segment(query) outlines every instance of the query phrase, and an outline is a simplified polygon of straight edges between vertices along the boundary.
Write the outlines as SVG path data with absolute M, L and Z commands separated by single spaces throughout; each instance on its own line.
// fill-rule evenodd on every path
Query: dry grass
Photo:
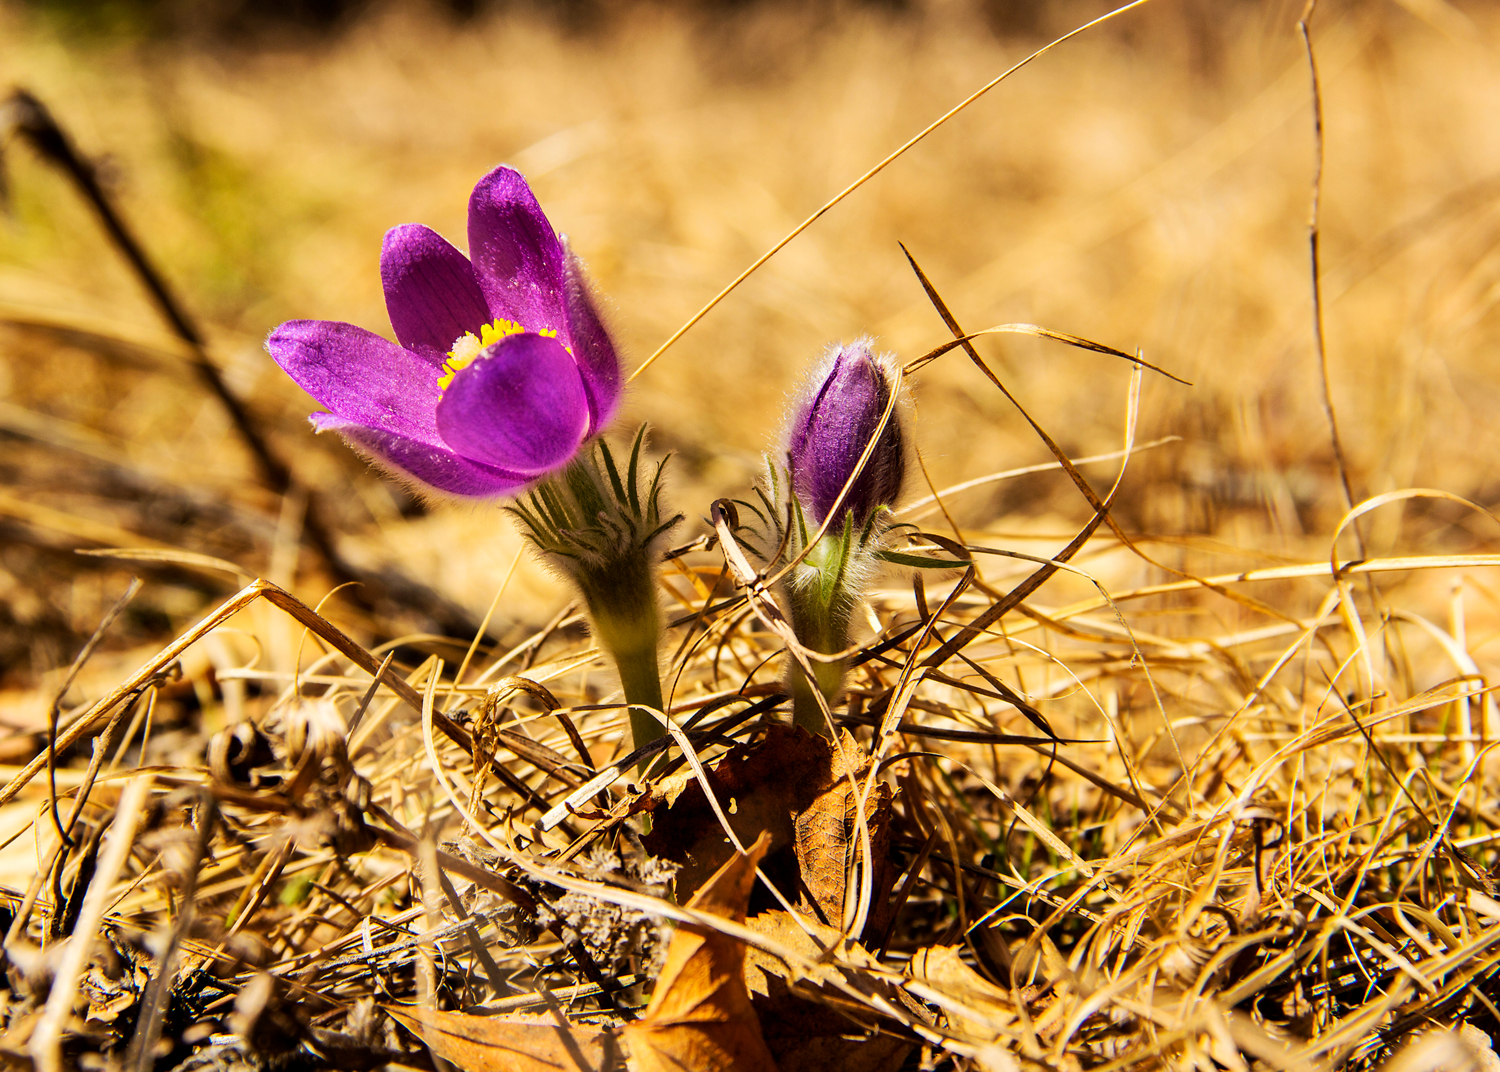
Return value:
M 966 329 L 1029 321 L 1143 354 L 1194 386 L 1146 375 L 1135 407 L 1128 363 L 1010 334 L 975 343 L 1006 385 L 1073 458 L 1180 436 L 1130 458 L 1103 525 L 1048 582 L 998 619 L 992 609 L 1039 563 L 979 553 L 971 585 L 893 575 L 870 599 L 869 649 L 844 713 L 896 792 L 889 830 L 901 907 L 877 963 L 848 950 L 803 969 L 808 990 L 915 1044 L 908 1067 L 1327 1069 L 1381 1064 L 1411 1031 L 1466 1022 L 1500 1032 L 1500 893 L 1495 882 L 1497 521 L 1470 503 L 1493 504 L 1500 279 L 1500 70 L 1492 12 L 1412 3 L 1325 6 L 1314 23 L 1327 129 L 1321 224 L 1330 376 L 1356 499 L 1390 495 L 1347 525 L 1314 359 L 1306 232 L 1313 146 L 1297 5 L 1151 6 L 1028 67 L 870 183 L 759 271 L 635 383 L 627 412 L 675 454 L 672 499 L 693 520 L 750 486 L 802 364 L 830 340 L 871 332 L 908 360 L 949 338 L 896 245 L 904 241 Z M 303 500 L 267 492 L 232 428 L 67 186 L 16 142 L 6 156 L 14 219 L 0 235 L 0 701 L 5 885 L 37 904 L 12 930 L 2 1050 L 23 1055 L 72 913 L 97 911 L 109 949 L 78 977 L 92 1013 L 70 1046 L 122 1057 L 132 1036 L 268 1053 L 274 1036 L 331 1054 L 418 1061 L 412 1040 L 370 1014 L 367 999 L 513 1011 L 550 988 L 579 1020 L 611 1021 L 584 971 L 647 975 L 649 950 L 578 949 L 504 899 L 511 881 L 546 900 L 565 887 L 619 901 L 657 895 L 631 858 L 628 778 L 559 827 L 537 819 L 617 756 L 624 714 L 566 598 L 493 509 L 420 508 L 302 423 L 310 407 L 259 349 L 268 328 L 300 315 L 385 325 L 376 263 L 382 231 L 409 219 L 461 238 L 467 189 L 495 161 L 516 163 L 588 262 L 626 350 L 638 363 L 735 274 L 868 165 L 1045 39 L 996 35 L 963 3 L 915 12 L 634 9 L 587 33 L 518 13 L 455 27 L 424 8 L 388 7 L 328 39 L 247 44 L 72 37 L 29 9 L 0 7 L 7 77 L 44 97 L 88 153 L 111 153 L 120 203 L 209 333 L 213 358 L 326 511 L 349 560 L 418 577 L 490 629 L 442 639 L 421 608 L 355 604 L 301 541 Z M 703 762 L 764 733 L 779 644 L 720 579 L 723 555 L 700 547 L 672 561 L 674 716 L 692 717 Z M 934 488 L 1051 460 L 1045 446 L 959 349 L 916 373 L 917 435 Z M 906 515 L 974 547 L 1053 557 L 1094 515 L 1068 477 L 1049 471 L 978 484 Z M 60 697 L 59 806 L 79 812 L 80 846 L 60 853 L 37 756 L 67 668 L 136 573 L 146 582 Z M 131 855 L 101 850 L 93 883 L 73 878 L 123 789 L 152 795 Z M 1051 750 L 995 740 L 1034 730 L 993 680 L 1025 696 L 1069 744 Z M 172 992 L 152 990 L 168 936 L 182 943 Z M 1041 34 L 1098 13 L 1067 4 L 1043 12 Z M 1103 496 L 1122 470 L 1118 458 L 1080 467 Z M 162 549 L 152 562 L 73 554 L 111 546 Z M 613 843 L 637 871 L 609 871 L 584 849 Z M 110 744 L 95 784 L 83 771 L 100 732 Z M 900 714 L 890 738 L 860 727 Z

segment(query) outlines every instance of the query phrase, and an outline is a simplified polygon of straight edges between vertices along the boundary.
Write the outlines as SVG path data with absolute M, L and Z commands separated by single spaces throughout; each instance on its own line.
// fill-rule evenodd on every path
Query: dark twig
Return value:
M 57 802 L 56 763 L 58 724 L 61 703 L 84 665 L 92 655 L 108 629 L 141 588 L 141 580 L 136 576 L 127 589 L 106 614 L 88 641 L 77 655 L 63 681 L 56 691 L 48 711 L 48 737 L 47 766 L 49 785 L 49 807 L 51 820 L 63 844 L 71 848 L 75 846 L 70 833 L 72 821 L 66 829 L 60 819 Z
M 158 953 L 156 971 L 147 986 L 142 1006 L 127 1053 L 124 1068 L 136 1072 L 148 1072 L 154 1064 L 157 1044 L 167 1014 L 172 984 L 175 978 L 177 954 L 192 925 L 197 907 L 195 901 L 202 864 L 207 857 L 219 816 L 218 802 L 211 793 L 201 789 L 197 792 L 196 827 L 190 858 L 184 872 L 179 903 L 181 907 L 164 948 Z
M 16 89 L 7 104 L 14 128 L 42 157 L 65 173 L 96 213 L 109 236 L 149 292 L 155 305 L 177 335 L 190 349 L 195 370 L 232 419 L 239 434 L 255 458 L 267 485 L 280 494 L 290 490 L 294 481 L 287 465 L 277 457 L 245 407 L 229 388 L 208 354 L 203 336 L 112 203 L 98 179 L 95 167 L 78 152 L 69 137 L 40 100 L 24 89 Z M 316 527 L 309 519 L 308 528 Z

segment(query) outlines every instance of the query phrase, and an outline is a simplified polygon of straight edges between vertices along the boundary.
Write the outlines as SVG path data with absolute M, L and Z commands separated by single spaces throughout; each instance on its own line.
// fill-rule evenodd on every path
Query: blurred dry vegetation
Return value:
M 487 511 L 441 510 L 426 518 L 334 443 L 312 439 L 301 419 L 310 406 L 267 359 L 258 342 L 280 320 L 308 315 L 386 328 L 378 271 L 379 238 L 393 222 L 420 220 L 463 242 L 466 191 L 498 160 L 524 169 L 554 221 L 586 258 L 627 355 L 638 362 L 747 263 L 876 160 L 1011 62 L 1094 11 L 1086 5 L 925 7 L 573 7 L 564 19 L 527 6 L 463 20 L 440 8 L 380 6 L 317 34 L 283 21 L 246 32 L 136 36 L 118 9 L 111 33 L 89 32 L 88 6 L 5 8 L 6 78 L 34 88 L 105 167 L 131 222 L 211 333 L 214 354 L 310 485 L 337 490 L 338 529 L 372 561 L 392 558 L 481 614 L 516 544 Z M 1305 230 L 1312 161 L 1307 79 L 1292 3 L 1193 5 L 1167 2 L 1072 42 L 940 130 L 779 255 L 636 382 L 627 416 L 651 421 L 657 447 L 674 450 L 683 507 L 747 487 L 803 364 L 825 344 L 867 332 L 908 358 L 946 337 L 896 246 L 909 247 L 967 328 L 1030 321 L 1143 353 L 1195 385 L 1147 384 L 1141 436 L 1182 435 L 1182 444 L 1138 458 L 1116 512 L 1134 532 L 1221 540 L 1225 567 L 1298 552 L 1340 515 L 1312 348 Z M 1323 224 L 1332 376 L 1358 494 L 1431 484 L 1484 502 L 1494 495 L 1485 355 L 1493 350 L 1496 71 L 1476 14 L 1433 4 L 1435 26 L 1392 4 L 1329 6 L 1318 18 L 1328 122 Z M 106 358 L 42 333 L 7 334 L 7 400 L 54 418 L 129 469 L 212 499 L 254 475 L 212 399 L 155 353 Z M 13 213 L 3 232 L 6 305 L 16 316 L 85 318 L 169 351 L 159 319 L 76 197 L 28 153 L 8 154 Z M 949 356 L 922 375 L 918 393 L 922 453 L 938 486 L 1047 459 L 1046 450 L 966 362 Z M 1037 417 L 1075 457 L 1119 448 L 1126 367 L 1037 343 L 984 344 Z M 959 519 L 1056 532 L 1085 504 L 1054 474 L 998 485 L 954 501 Z M 1474 515 L 1402 516 L 1399 507 L 1377 518 L 1377 547 L 1467 546 Z M 269 568 L 269 534 L 218 520 L 194 540 L 258 573 Z M 72 478 L 14 459 L 10 485 L 51 506 L 80 493 L 90 467 L 70 458 Z M 30 606 L 37 570 L 10 569 L 23 622 L 98 619 L 102 600 Z M 25 649 L 6 653 L 6 678 L 22 683 L 35 666 Z
M 1223 591 L 1192 588 L 1120 604 L 1133 644 L 1088 577 L 1058 574 L 1015 621 L 1026 641 L 985 646 L 987 665 L 1034 701 L 1063 736 L 1121 741 L 1063 754 L 1153 802 L 1153 816 L 1023 748 L 935 743 L 1032 807 L 1084 858 L 1208 839 L 1137 890 L 1146 856 L 1090 895 L 1094 920 L 1118 909 L 1135 930 L 1121 946 L 1066 923 L 1052 939 L 1080 959 L 1056 1021 L 1147 938 L 1178 986 L 1233 935 L 1184 905 L 1207 870 L 1257 904 L 1224 911 L 1244 933 L 1311 908 L 1306 887 L 1342 899 L 1355 872 L 1432 918 L 1380 932 L 1408 963 L 1479 943 L 1460 969 L 1484 980 L 1499 912 L 1470 911 L 1465 889 L 1489 897 L 1496 762 L 1477 760 L 1500 726 L 1484 688 L 1496 667 L 1500 580 L 1477 556 L 1494 551 L 1500 525 L 1482 510 L 1441 498 L 1408 498 L 1375 508 L 1337 543 L 1340 559 L 1428 556 L 1429 566 L 1332 580 L 1326 568 L 1346 505 L 1329 437 L 1314 339 L 1307 233 L 1315 151 L 1299 0 L 1159 0 L 1063 45 L 1007 81 L 862 187 L 749 279 L 633 384 L 625 417 L 650 424 L 690 540 L 714 498 L 746 493 L 805 363 L 828 343 L 868 333 L 908 360 L 950 338 L 901 255 L 904 242 L 967 330 L 1025 321 L 1140 353 L 1193 385 L 1145 376 L 1135 443 L 1174 438 L 1132 457 L 1111 514 L 1151 562 L 1103 530 L 1073 562 L 1117 597 L 1149 584 L 1306 563 L 1306 573 Z M 595 763 L 609 760 L 621 725 L 606 672 L 574 658 L 588 644 L 575 620 L 549 631 L 568 600 L 494 508 L 418 503 L 304 422 L 313 406 L 267 358 L 260 340 L 286 318 L 339 319 L 386 331 L 378 264 L 381 235 L 398 222 L 426 222 L 463 246 L 467 191 L 496 162 L 517 165 L 588 265 L 633 367 L 756 257 L 900 142 L 1034 48 L 1105 10 L 1098 3 L 624 4 L 557 5 L 240 5 L 0 4 L 0 78 L 36 92 L 92 158 L 137 235 L 207 332 L 213 361 L 308 489 L 349 562 L 428 585 L 455 613 L 331 595 L 323 612 L 369 648 L 395 641 L 403 674 L 434 653 L 454 666 L 504 583 L 474 669 L 533 637 L 535 645 L 463 696 L 530 667 L 578 717 Z M 0 724 L 0 763 L 31 760 L 65 670 L 136 573 L 146 584 L 62 699 L 65 724 L 254 576 L 318 605 L 339 580 L 302 540 L 306 496 L 276 496 L 90 211 L 57 173 L 16 139 L 5 147 L 8 216 L 0 222 Z M 1324 3 L 1313 20 L 1326 130 L 1320 221 L 1328 367 L 1355 501 L 1408 487 L 1436 488 L 1490 508 L 1500 499 L 1500 62 L 1500 17 L 1481 3 Z M 967 814 L 938 850 L 1055 898 L 1005 909 L 1043 920 L 1079 877 L 959 767 L 901 777 L 894 859 L 915 869 L 898 961 L 995 908 L 1007 887 L 938 876 L 921 794 Z M 317 647 L 289 617 L 261 602 L 187 652 L 173 681 L 158 681 L 150 742 L 124 758 L 201 769 L 209 735 L 265 714 Z M 1129 363 L 1009 334 L 976 344 L 1012 392 L 1072 458 L 1118 451 L 1126 439 Z M 1052 460 L 1046 447 L 960 350 L 915 376 L 916 434 L 932 488 Z M 1494 1007 L 1429 971 L 1431 1008 L 1405 1013 L 1384 959 L 1359 995 L 1269 978 L 1288 1040 L 1335 1034 L 1340 1015 L 1393 996 L 1367 1024 L 1286 1064 L 1384 1056 L 1375 1028 L 1413 1016 L 1404 1029 Z M 944 497 L 967 543 L 1053 555 L 1093 514 L 1066 475 L 1047 471 Z M 310 923 L 288 899 L 256 917 L 273 965 L 351 930 L 353 889 L 391 881 L 393 863 L 353 877 L 310 851 L 302 871 L 337 889 Z M 428 755 L 402 709 L 360 740 L 379 744 L 375 798 L 415 829 L 447 799 L 398 762 Z M 776 682 L 771 638 L 746 634 L 729 667 L 686 662 L 678 698 Z M 1030 728 L 1012 707 L 932 684 L 908 717 L 1013 734 Z M 1212 831 L 1220 821 L 1287 834 L 1275 892 Z M 1032 931 L 1005 915 L 964 954 L 990 977 Z M 1159 1052 L 1210 1068 L 1192 1040 L 1221 1038 L 1176 1006 Z M 76 549 L 169 548 L 230 561 L 243 576 L 186 561 L 126 563 Z M 872 601 L 872 630 L 927 612 L 896 574 Z M 56 838 L 9 847 L 0 881 L 23 892 Z M 671 580 L 684 612 L 707 600 L 718 565 L 706 554 Z M 888 700 L 899 666 L 869 670 L 848 713 Z M 1422 806 L 1469 840 L 1451 852 L 1399 787 L 1421 781 Z M 0 813 L 5 838 L 36 817 L 41 780 Z M 978 564 L 991 596 L 1035 567 L 986 558 Z M 349 707 L 369 682 L 346 662 L 322 671 Z M 1342 713 L 1340 697 L 1396 735 L 1376 749 Z M 1131 1048 L 1078 1050 L 1044 1032 L 1030 1041 L 1096 1065 Z M 559 754 L 572 742 L 543 718 L 524 723 Z M 1102 495 L 1119 461 L 1083 467 Z M 569 785 L 518 774 L 552 803 Z M 1241 790 L 1266 813 L 1220 813 Z

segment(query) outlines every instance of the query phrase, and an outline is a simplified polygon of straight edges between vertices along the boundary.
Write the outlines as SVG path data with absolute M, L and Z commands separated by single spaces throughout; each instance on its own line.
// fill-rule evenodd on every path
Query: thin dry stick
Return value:
M 96 937 L 100 930 L 113 884 L 124 866 L 134 842 L 137 826 L 153 782 L 153 775 L 147 774 L 132 779 L 122 793 L 100 862 L 87 890 L 74 933 L 65 946 L 45 1009 L 32 1034 L 28 1048 L 31 1057 L 40 1072 L 63 1072 L 61 1046 L 62 1032 L 72 1014 L 73 999 Z
M 689 330 L 744 281 L 772 257 L 848 196 L 929 135 L 1013 74 L 1062 43 L 1098 25 L 1144 4 L 1148 0 L 1134 0 L 1073 30 L 1032 53 L 983 86 L 918 133 L 870 169 L 801 223 L 727 285 L 670 337 L 632 373 L 627 382 L 631 382 L 645 371 Z
M 62 700 L 110 626 L 142 587 L 140 579 L 135 576 L 125 591 L 103 618 L 70 667 L 62 683 L 56 691 L 48 710 L 48 747 L 46 753 L 49 787 L 49 809 L 52 822 L 63 844 L 70 848 L 74 845 L 70 833 L 60 821 L 57 802 L 56 767 L 58 720 Z
M 895 516 L 904 517 L 912 515 L 911 520 L 916 521 L 937 512 L 938 508 L 917 512 L 955 494 L 989 484 L 1038 473 L 1060 470 L 1064 467 L 1060 462 L 1053 461 L 996 472 L 946 487 L 920 499 L 915 500 L 894 511 Z M 1113 451 L 1069 460 L 1075 467 L 1090 464 L 1124 458 L 1124 451 Z M 1136 446 L 1132 453 L 1138 455 L 1148 450 L 1174 443 L 1182 442 L 1182 436 L 1168 435 Z
M 125 1068 L 141 1072 L 150 1072 L 156 1058 L 156 1049 L 170 1005 L 172 986 L 176 978 L 177 956 L 195 918 L 197 889 L 202 866 L 207 857 L 219 817 L 218 804 L 207 790 L 199 790 L 196 822 L 197 828 L 191 856 L 186 866 L 180 891 L 180 909 L 163 949 L 159 949 L 156 970 L 147 988 L 126 1058 Z
M 1333 402 L 1324 328 L 1320 263 L 1320 207 L 1324 157 L 1323 115 L 1320 83 L 1315 54 L 1310 34 L 1310 22 L 1318 0 L 1309 0 L 1299 21 L 1299 29 L 1305 46 L 1311 81 L 1315 160 L 1308 230 L 1310 252 L 1314 339 L 1320 367 L 1322 399 L 1346 507 L 1351 510 L 1355 503 L 1346 456 L 1343 449 Z M 1362 558 L 1367 556 L 1362 534 L 1357 526 L 1354 533 Z
M 418 947 L 417 972 L 417 1004 L 436 1010 L 437 990 L 436 957 L 437 946 L 432 937 L 442 922 L 439 884 L 437 880 L 438 867 L 434 832 L 430 823 L 425 826 L 419 844 L 416 862 L 419 877 L 426 928 Z M 434 1063 L 439 1070 L 445 1068 L 445 1063 L 434 1053 Z M 424 1033 L 424 1041 L 431 1045 Z
M 93 208 L 117 248 L 128 261 L 177 337 L 189 347 L 195 369 L 228 413 L 242 439 L 250 449 L 269 484 L 278 492 L 290 489 L 292 478 L 288 467 L 276 455 L 240 400 L 234 395 L 207 354 L 206 341 L 111 202 L 92 165 L 78 150 L 44 104 L 27 90 L 16 89 L 7 103 L 16 129 L 40 155 L 63 171 Z
M 391 650 L 386 656 L 372 676 L 371 681 L 349 721 L 347 729 L 346 740 L 351 740 L 363 719 L 365 713 L 372 702 L 395 656 L 395 651 Z M 350 749 L 351 757 L 355 749 Z

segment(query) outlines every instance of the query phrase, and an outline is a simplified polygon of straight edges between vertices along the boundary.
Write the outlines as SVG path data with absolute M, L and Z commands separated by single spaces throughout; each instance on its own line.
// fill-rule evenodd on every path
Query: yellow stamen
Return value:
M 526 332 L 528 328 L 518 323 L 504 319 L 498 319 L 491 323 L 483 325 L 477 338 L 472 332 L 466 333 L 455 341 L 443 365 L 444 370 L 439 380 L 440 391 L 445 390 L 452 381 L 457 372 L 468 366 L 487 348 L 509 336 Z M 547 337 L 557 338 L 557 329 L 542 329 L 537 333 Z

